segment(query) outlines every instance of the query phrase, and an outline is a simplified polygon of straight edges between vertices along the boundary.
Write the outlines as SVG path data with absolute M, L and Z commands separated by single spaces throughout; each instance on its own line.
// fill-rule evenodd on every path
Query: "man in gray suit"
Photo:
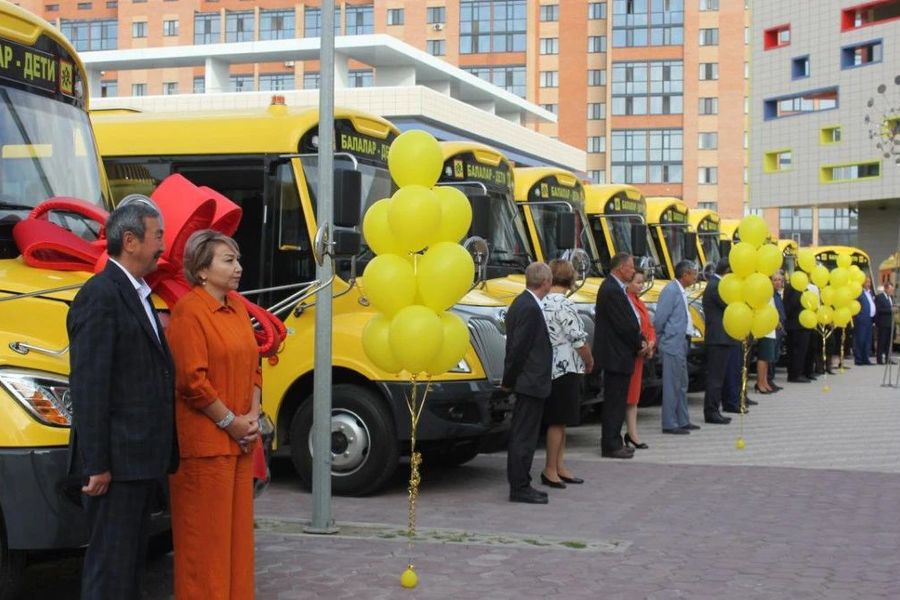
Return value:
M 691 430 L 700 428 L 690 422 L 687 403 L 688 377 L 687 358 L 693 327 L 688 306 L 687 290 L 697 280 L 697 269 L 692 261 L 685 260 L 678 263 L 675 268 L 675 279 L 664 288 L 659 299 L 654 319 L 654 326 L 663 367 L 662 432 L 669 434 L 689 434 Z

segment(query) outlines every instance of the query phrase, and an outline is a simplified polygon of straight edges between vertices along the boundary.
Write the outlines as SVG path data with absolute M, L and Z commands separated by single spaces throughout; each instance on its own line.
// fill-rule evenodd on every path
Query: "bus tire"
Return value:
M 338 384 L 333 387 L 332 402 L 332 490 L 337 495 L 361 496 L 373 493 L 383 486 L 396 470 L 399 459 L 399 449 L 393 419 L 382 398 L 370 390 L 354 384 Z M 313 399 L 311 395 L 295 414 L 291 422 L 290 439 L 290 452 L 296 471 L 308 488 L 312 486 L 312 435 Z
M 0 600 L 12 600 L 19 597 L 19 592 L 22 581 L 22 576 L 25 565 L 25 552 L 9 550 L 6 539 L 6 535 L 2 520 L 2 514 L 0 514 Z

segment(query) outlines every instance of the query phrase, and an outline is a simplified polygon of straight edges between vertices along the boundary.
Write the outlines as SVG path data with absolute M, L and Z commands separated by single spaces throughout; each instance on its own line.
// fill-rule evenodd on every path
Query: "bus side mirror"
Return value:
M 353 170 L 339 169 L 334 172 L 334 217 L 333 222 L 336 227 L 356 227 L 360 224 L 361 210 L 361 172 Z
M 698 241 L 696 232 L 687 232 L 685 236 L 685 241 L 684 256 L 686 260 L 696 261 L 698 257 L 697 242 Z
M 557 214 L 556 229 L 556 234 L 557 246 L 559 249 L 566 250 L 574 248 L 576 240 L 576 215 L 572 212 L 565 212 Z
M 472 209 L 472 219 L 468 236 L 471 237 L 479 237 L 487 240 L 491 240 L 491 200 L 490 196 L 484 195 L 471 195 L 469 198 Z
M 648 230 L 646 225 L 641 223 L 635 223 L 631 225 L 631 249 L 632 255 L 640 257 L 647 255 L 647 234 Z
M 720 240 L 719 245 L 719 250 L 720 256 L 727 257 L 729 254 L 733 243 L 729 240 Z

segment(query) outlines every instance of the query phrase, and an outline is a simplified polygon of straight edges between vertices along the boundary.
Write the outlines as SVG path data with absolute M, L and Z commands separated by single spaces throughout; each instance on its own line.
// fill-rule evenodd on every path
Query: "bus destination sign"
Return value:
M 628 214 L 644 216 L 646 211 L 644 201 L 632 199 L 623 195 L 617 194 L 607 202 L 603 212 L 606 214 Z
M 59 91 L 72 96 L 73 84 L 73 63 L 59 60 L 51 54 L 21 45 L 4 39 L 0 39 L 0 78 L 35 87 L 54 93 Z
M 544 200 L 560 200 L 575 203 L 582 203 L 584 197 L 583 190 L 579 184 L 574 187 L 561 184 L 556 177 L 550 176 L 541 180 L 532 187 L 533 195 Z
M 447 181 L 452 175 L 452 180 L 459 181 L 477 181 L 506 190 L 510 187 L 512 180 L 508 165 L 501 161 L 497 166 L 481 163 L 471 154 L 456 156 L 446 161 L 442 181 Z

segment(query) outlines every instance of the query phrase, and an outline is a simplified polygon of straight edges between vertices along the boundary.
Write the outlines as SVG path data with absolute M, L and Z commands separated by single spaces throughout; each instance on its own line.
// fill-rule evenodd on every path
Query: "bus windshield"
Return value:
M 566 250 L 559 247 L 559 241 L 556 237 L 557 231 L 557 215 L 571 210 L 567 204 L 559 202 L 533 203 L 528 204 L 530 209 L 540 243 L 544 251 L 545 260 L 550 260 L 562 257 Z M 599 257 L 595 246 L 591 237 L 590 228 L 585 222 L 584 217 L 580 211 L 576 211 L 576 235 L 575 246 L 586 251 L 591 260 L 591 269 L 587 276 L 600 276 Z M 524 204 L 521 208 L 525 210 Z
M 705 233 L 698 235 L 702 246 L 705 259 L 707 264 L 716 265 L 721 257 L 719 246 L 720 236 L 719 232 L 712 233 Z
M 48 198 L 61 196 L 77 198 L 100 206 L 105 206 L 100 180 L 99 161 L 87 113 L 78 107 L 12 87 L 0 87 L 0 218 L 12 213 L 22 216 Z M 88 225 L 83 220 L 61 214 L 51 218 L 78 221 L 71 223 L 58 223 L 80 235 L 89 233 L 77 230 Z

